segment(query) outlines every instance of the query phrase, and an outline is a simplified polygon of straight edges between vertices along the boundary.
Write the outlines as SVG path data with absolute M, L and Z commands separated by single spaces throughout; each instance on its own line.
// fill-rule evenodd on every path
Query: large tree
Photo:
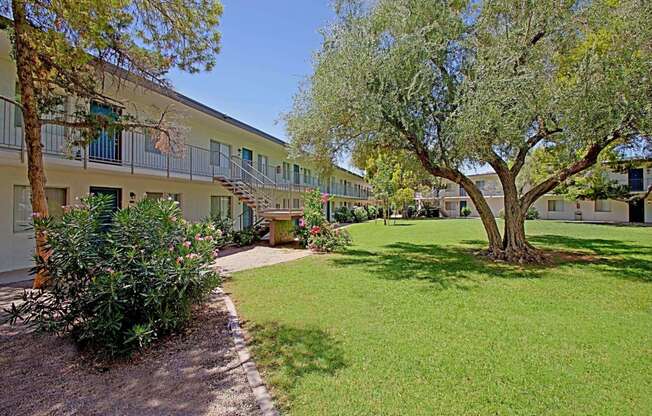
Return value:
M 22 109 L 33 215 L 48 216 L 48 209 L 45 194 L 46 175 L 44 171 L 41 135 L 41 126 L 47 123 L 74 128 L 81 133 L 82 140 L 93 140 L 101 128 L 143 128 L 156 141 L 169 148 L 180 139 L 184 130 L 172 122 L 167 111 L 150 119 L 138 118 L 126 115 L 117 118 L 89 114 L 85 107 L 71 113 L 61 111 L 61 102 L 68 96 L 73 96 L 80 103 L 95 101 L 113 106 L 116 102 L 106 95 L 105 83 L 110 79 L 112 85 L 121 85 L 122 81 L 138 79 L 162 87 L 169 87 L 164 75 L 173 68 L 191 72 L 212 69 L 219 49 L 220 35 L 217 29 L 222 11 L 220 0 L 0 0 L 0 12 L 13 19 L 5 28 L 11 33 L 21 101 L 14 103 Z M 44 236 L 36 235 L 36 256 L 46 256 L 44 249 Z M 43 276 L 37 276 L 34 283 L 37 288 L 43 283 Z
M 465 189 L 478 210 L 489 241 L 488 253 L 493 258 L 519 262 L 544 260 L 543 254 L 527 242 L 524 230 L 525 212 L 539 198 L 570 178 L 595 164 L 601 152 L 621 150 L 650 134 L 652 93 L 652 6 L 647 1 L 525 1 L 515 0 L 434 2 L 426 0 L 380 0 L 367 7 L 345 7 L 338 21 L 325 31 L 323 45 L 314 60 L 314 73 L 296 97 L 293 109 L 285 118 L 295 149 L 320 156 L 323 162 L 343 151 L 359 152 L 372 147 L 388 152 L 412 152 L 429 174 L 456 182 Z M 499 176 L 505 195 L 505 222 L 503 236 L 481 191 L 464 172 L 466 167 L 490 164 Z M 547 153 L 557 161 L 557 168 L 541 181 L 517 190 L 517 178 L 534 150 Z

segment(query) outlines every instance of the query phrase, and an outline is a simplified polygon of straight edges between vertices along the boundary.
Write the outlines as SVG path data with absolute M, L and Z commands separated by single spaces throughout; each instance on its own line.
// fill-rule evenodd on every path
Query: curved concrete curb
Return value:
M 227 308 L 229 324 L 229 328 L 231 332 L 239 360 L 245 372 L 248 381 L 263 416 L 280 416 L 274 405 L 271 397 L 258 371 L 245 342 L 243 332 L 239 324 L 239 320 L 235 306 L 229 296 L 224 293 L 222 289 L 216 289 L 216 292 L 222 297 Z

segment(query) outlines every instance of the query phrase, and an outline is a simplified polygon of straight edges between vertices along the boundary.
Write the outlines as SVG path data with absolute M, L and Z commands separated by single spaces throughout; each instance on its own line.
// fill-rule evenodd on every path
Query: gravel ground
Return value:
M 216 295 L 207 305 L 198 311 L 192 325 L 180 336 L 174 336 L 157 345 L 151 350 L 127 360 L 110 364 L 93 362 L 90 357 L 79 353 L 69 340 L 28 330 L 23 326 L 0 325 L 0 415 L 251 415 L 260 413 L 237 357 L 227 326 L 227 315 L 221 298 Z M 7 302 L 23 289 L 1 287 L 0 292 L 0 304 Z

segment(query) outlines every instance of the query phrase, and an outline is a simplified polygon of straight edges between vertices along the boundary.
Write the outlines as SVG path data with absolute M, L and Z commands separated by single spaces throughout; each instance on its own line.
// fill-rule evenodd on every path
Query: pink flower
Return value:
M 174 247 L 173 246 L 169 246 L 169 250 L 170 252 L 174 251 Z
M 176 216 L 172 216 L 171 218 L 170 216 L 170 220 L 173 222 L 176 222 L 177 221 L 177 217 Z
M 199 233 L 195 235 L 194 239 L 197 241 L 203 241 L 203 239 Z
M 189 241 L 184 241 L 183 244 L 184 247 L 189 248 L 191 247 L 191 242 Z
M 185 258 L 192 259 L 190 260 L 195 259 L 199 257 L 199 255 L 195 253 L 190 253 L 185 256 L 187 257 Z
M 322 204 L 323 203 L 328 203 L 329 199 L 329 194 L 327 193 L 323 193 L 321 197 Z
M 176 262 L 177 264 L 181 264 L 179 263 L 183 262 L 183 257 L 177 257 Z
M 218 251 L 217 249 L 213 251 L 212 254 L 214 258 L 217 258 L 219 255 L 219 249 Z
M 42 216 L 40 212 L 33 212 L 32 215 L 33 218 L 40 218 Z
M 207 235 L 204 239 L 207 241 L 213 241 L 213 236 L 211 235 Z
M 114 273 L 114 269 L 110 268 L 112 267 L 107 267 L 106 270 L 107 273 Z
M 304 226 L 305 228 L 305 222 L 303 218 L 300 218 L 299 221 L 299 227 L 303 228 Z

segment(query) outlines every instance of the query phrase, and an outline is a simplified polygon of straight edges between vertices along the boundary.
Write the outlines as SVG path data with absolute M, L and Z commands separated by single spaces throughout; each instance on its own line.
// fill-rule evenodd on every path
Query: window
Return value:
M 478 180 L 475 182 L 476 186 L 480 189 L 483 189 L 485 186 L 485 181 L 483 180 Z
M 288 209 L 290 206 L 290 200 L 288 199 L 283 199 L 282 204 L 283 202 L 283 209 Z
M 451 212 L 455 212 L 457 209 L 457 203 L 455 202 L 445 202 L 445 207 L 446 211 Z
M 268 176 L 268 167 L 269 165 L 268 156 L 258 154 L 258 170 L 267 176 Z
M 13 233 L 28 232 L 32 224 L 31 192 L 29 186 L 14 185 L 13 215 L 14 219 L 13 224 Z M 67 197 L 67 190 L 64 188 L 46 188 L 45 192 L 50 216 L 61 216 L 63 213 L 63 206 L 66 205 Z
M 595 203 L 595 211 L 598 212 L 609 212 L 611 211 L 610 202 L 609 200 L 596 200 Z
M 294 199 L 293 200 L 293 209 L 299 209 L 300 207 L 300 200 L 296 198 Z
M 283 162 L 282 165 L 282 178 L 285 180 L 289 181 L 290 179 L 290 164 L 286 162 Z
M 210 143 L 211 161 L 211 165 L 214 166 L 225 167 L 229 166 L 229 160 L 231 156 L 231 146 L 211 139 Z
M 547 207 L 549 212 L 561 212 L 565 209 L 564 208 L 563 200 L 548 200 L 547 203 Z
M 225 218 L 232 218 L 232 211 L 231 209 L 232 205 L 230 196 L 211 196 L 211 203 L 210 212 L 212 217 Z

